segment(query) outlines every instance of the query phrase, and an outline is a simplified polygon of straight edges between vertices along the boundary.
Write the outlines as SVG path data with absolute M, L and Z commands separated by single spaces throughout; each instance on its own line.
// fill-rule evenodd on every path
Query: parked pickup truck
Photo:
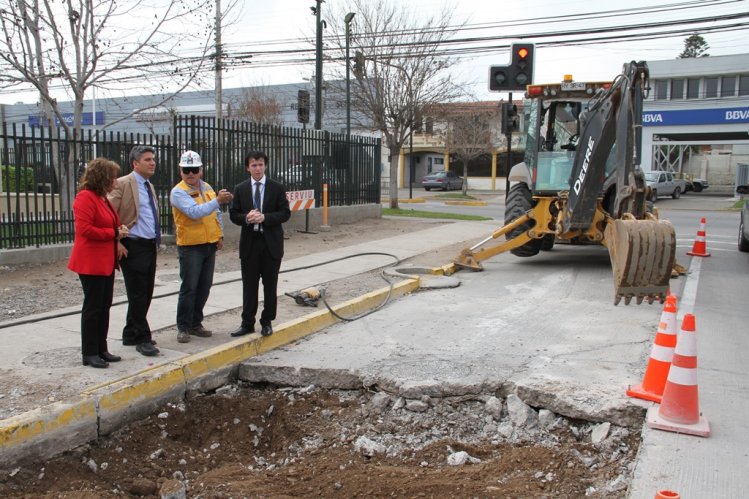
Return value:
M 645 172 L 645 178 L 647 185 L 651 187 L 652 194 L 650 198 L 654 201 L 660 196 L 670 196 L 674 199 L 679 199 L 682 193 L 687 191 L 687 182 L 683 179 L 675 178 L 674 173 L 670 172 L 657 171 Z

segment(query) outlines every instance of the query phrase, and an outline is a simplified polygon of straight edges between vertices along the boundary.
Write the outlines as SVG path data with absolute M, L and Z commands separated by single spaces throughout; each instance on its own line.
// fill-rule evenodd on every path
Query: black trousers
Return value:
M 147 341 L 153 341 L 147 317 L 153 295 L 155 278 L 157 250 L 155 240 L 126 238 L 121 241 L 128 251 L 128 256 L 119 261 L 124 280 L 128 299 L 128 307 L 126 323 L 123 329 L 122 338 L 124 345 L 135 345 Z
M 81 330 L 82 356 L 93 356 L 108 351 L 107 340 L 109 325 L 110 310 L 113 299 L 114 272 L 109 276 L 103 276 L 79 274 L 84 294 L 84 298 L 81 315 Z
M 243 296 L 242 327 L 253 328 L 258 307 L 259 282 L 261 278 L 263 283 L 264 305 L 259 321 L 261 325 L 269 325 L 276 318 L 277 308 L 277 286 L 281 260 L 273 258 L 268 251 L 265 240 L 262 235 L 253 235 L 253 240 L 248 258 L 241 258 L 241 269 L 243 288 Z

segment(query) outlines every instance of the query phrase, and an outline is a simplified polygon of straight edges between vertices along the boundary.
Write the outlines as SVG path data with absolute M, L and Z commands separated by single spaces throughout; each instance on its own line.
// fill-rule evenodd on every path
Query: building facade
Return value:
M 739 164 L 749 163 L 749 54 L 652 61 L 648 61 L 651 81 L 651 92 L 644 105 L 643 126 L 642 169 L 657 170 L 679 172 L 706 179 L 712 191 L 733 193 Z

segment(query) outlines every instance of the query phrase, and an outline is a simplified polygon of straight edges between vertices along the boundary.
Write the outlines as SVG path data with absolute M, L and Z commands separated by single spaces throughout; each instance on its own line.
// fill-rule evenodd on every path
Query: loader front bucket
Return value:
M 668 293 L 670 279 L 675 260 L 676 238 L 674 229 L 670 222 L 652 219 L 644 220 L 637 220 L 633 218 L 617 219 L 607 225 L 604 235 L 606 245 L 609 251 L 614 279 L 615 306 L 623 297 L 627 306 L 634 297 L 639 305 L 645 299 L 650 303 L 656 300 L 663 304 Z

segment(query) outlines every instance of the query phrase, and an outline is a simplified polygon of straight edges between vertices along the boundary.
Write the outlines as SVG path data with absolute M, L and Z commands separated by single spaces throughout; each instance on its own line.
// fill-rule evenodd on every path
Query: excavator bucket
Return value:
M 639 305 L 645 299 L 650 303 L 656 300 L 663 303 L 668 293 L 669 281 L 675 261 L 676 238 L 674 229 L 670 222 L 653 219 L 638 220 L 633 217 L 614 220 L 605 229 L 605 243 L 609 251 L 614 278 L 615 306 L 624 298 L 627 306 L 634 297 Z

